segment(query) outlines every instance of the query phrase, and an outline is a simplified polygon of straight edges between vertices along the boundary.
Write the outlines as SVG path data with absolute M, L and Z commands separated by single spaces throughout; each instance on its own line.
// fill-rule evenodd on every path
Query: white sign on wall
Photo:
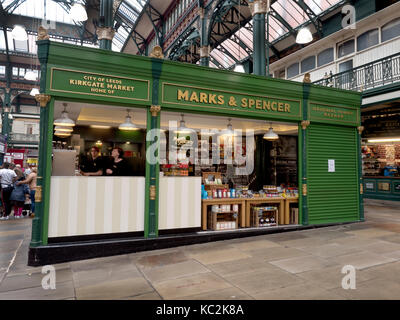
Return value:
M 328 172 L 335 172 L 335 160 L 328 160 Z

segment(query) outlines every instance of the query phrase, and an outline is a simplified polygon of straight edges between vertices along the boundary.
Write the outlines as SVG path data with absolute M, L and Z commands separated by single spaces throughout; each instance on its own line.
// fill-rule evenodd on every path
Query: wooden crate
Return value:
M 290 218 L 289 223 L 292 224 L 297 224 L 299 223 L 298 218 L 298 213 L 299 209 L 297 208 L 291 208 L 290 213 Z
M 227 184 L 207 184 L 206 181 L 210 179 L 212 180 L 210 181 L 215 181 L 216 179 L 220 179 L 222 182 L 222 174 L 219 172 L 203 172 L 202 175 L 202 182 L 204 186 L 206 191 L 210 191 L 222 189 L 226 189 L 229 190 L 229 185 Z
M 278 213 L 278 209 L 273 209 L 265 210 L 263 208 L 260 216 L 260 209 L 263 207 L 253 207 L 251 211 L 250 222 L 250 226 L 253 227 L 267 227 L 278 226 L 278 218 L 279 214 Z M 275 221 L 275 223 L 269 223 L 268 225 L 262 226 L 260 225 L 259 220 L 261 216 L 262 215 L 264 219 L 274 217 Z
M 230 230 L 237 229 L 238 227 L 238 213 L 233 211 L 219 213 L 210 211 L 209 213 L 208 211 L 208 220 L 207 218 L 208 225 L 208 229 L 211 230 Z M 234 217 L 235 213 L 236 213 L 236 217 Z

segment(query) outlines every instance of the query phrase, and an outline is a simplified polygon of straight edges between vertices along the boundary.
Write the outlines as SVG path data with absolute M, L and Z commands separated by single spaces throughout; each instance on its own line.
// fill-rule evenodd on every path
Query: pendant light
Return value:
M 28 36 L 24 27 L 20 25 L 15 25 L 11 33 L 13 38 L 18 41 L 26 41 L 28 38 Z
M 31 70 L 29 70 L 25 73 L 24 78 L 25 80 L 32 81 L 36 81 L 37 79 L 36 74 Z
M 305 44 L 310 43 L 313 39 L 312 33 L 310 31 L 308 27 L 302 27 L 298 32 L 296 39 L 296 43 L 301 44 Z M 305 21 L 304 10 L 303 13 L 303 24 Z
M 60 137 L 67 137 L 71 136 L 71 133 L 67 132 L 57 131 L 55 131 L 54 135 Z
M 85 7 L 82 4 L 76 3 L 71 7 L 70 11 L 70 15 L 73 20 L 78 21 L 86 21 L 88 18 Z
M 304 27 L 299 30 L 299 31 L 296 38 L 296 43 L 301 44 L 306 44 L 312 42 L 313 38 L 313 37 L 308 27 Z
M 73 131 L 72 127 L 62 126 L 55 126 L 54 130 L 58 132 L 71 132 Z
M 68 116 L 68 112 L 66 111 L 67 103 L 63 103 L 64 109 L 64 110 L 62 113 L 60 118 L 55 120 L 54 123 L 54 125 L 64 126 L 68 126 L 71 127 L 75 126 L 75 122 L 71 119 Z
M 130 110 L 128 109 L 127 108 L 127 113 L 128 113 L 125 119 L 125 122 L 119 125 L 119 129 L 122 130 L 129 131 L 138 130 L 139 128 L 134 124 L 132 122 L 131 118 L 129 114 Z
M 241 61 L 240 54 L 240 18 L 240 6 L 241 8 L 240 0 L 239 0 L 238 13 L 238 41 L 239 39 L 238 48 L 238 63 L 236 63 L 234 70 L 236 72 L 245 73 L 245 71 L 244 66 L 239 62 Z
M 233 127 L 231 123 L 231 118 L 229 118 L 228 121 L 227 129 L 223 130 L 222 132 L 222 136 L 228 137 L 232 137 L 236 136 L 235 131 L 234 132 Z
M 186 127 L 184 119 L 184 114 L 181 114 L 181 119 L 180 124 L 176 131 L 175 132 L 175 133 L 180 134 L 187 134 L 192 132 L 192 130 Z
M 32 88 L 31 92 L 30 93 L 31 96 L 36 96 L 34 95 L 40 94 L 39 89 L 35 88 Z
M 270 127 L 268 132 L 264 134 L 263 139 L 272 141 L 274 140 L 278 140 L 279 138 L 279 136 L 274 132 L 272 127 L 272 123 L 270 123 Z

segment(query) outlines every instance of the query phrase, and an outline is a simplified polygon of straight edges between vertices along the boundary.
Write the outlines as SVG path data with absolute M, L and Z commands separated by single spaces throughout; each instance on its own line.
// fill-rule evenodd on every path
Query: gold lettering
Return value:
M 71 79 L 69 81 L 70 86 L 71 85 L 76 84 L 74 82 L 76 81 Z
M 200 103 L 208 103 L 207 98 L 208 97 L 206 93 L 201 92 L 200 95 Z
M 272 101 L 271 108 L 273 111 L 277 111 L 277 106 L 276 108 L 277 102 L 274 101 L 273 103 Z
M 255 100 L 253 99 L 249 99 L 249 106 L 247 107 L 252 108 L 255 104 Z
M 264 111 L 266 108 L 269 112 L 270 108 L 270 102 L 268 99 L 268 102 L 264 101 L 263 106 Z
M 285 112 L 291 113 L 290 112 L 290 104 L 285 104 Z
M 262 109 L 262 104 L 261 106 L 262 101 L 260 100 L 256 100 L 256 109 Z
M 209 94 L 209 95 L 208 99 L 210 104 L 217 104 L 217 101 L 215 100 L 216 96 L 216 94 Z
M 283 112 L 284 111 L 283 107 L 283 103 L 278 103 L 278 110 L 279 112 Z
M 222 95 L 218 95 L 218 103 L 219 105 L 223 105 L 224 103 L 224 96 Z
M 242 101 L 241 106 L 241 107 L 246 108 L 247 108 L 247 99 L 246 98 L 242 98 L 241 103 Z
M 191 103 L 193 101 L 199 102 L 199 99 L 196 92 L 193 92 L 190 98 Z

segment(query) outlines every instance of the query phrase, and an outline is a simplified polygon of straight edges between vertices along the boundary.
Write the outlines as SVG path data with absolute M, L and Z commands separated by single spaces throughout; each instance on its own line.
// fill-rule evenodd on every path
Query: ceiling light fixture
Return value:
M 313 41 L 313 37 L 308 27 L 304 27 L 299 30 L 299 31 L 296 38 L 296 43 L 301 44 L 305 44 L 309 43 Z
M 180 125 L 175 132 L 175 133 L 180 134 L 187 134 L 192 132 L 192 130 L 186 127 L 184 119 L 184 114 L 181 114 L 181 118 L 182 118 L 180 122 Z
M 138 130 L 139 128 L 134 124 L 132 122 L 131 118 L 129 114 L 130 110 L 128 108 L 127 111 L 128 114 L 125 119 L 125 122 L 119 125 L 119 129 L 122 130 L 129 131 Z
M 272 123 L 270 123 L 270 127 L 269 131 L 264 134 L 263 139 L 271 141 L 276 140 L 280 139 L 279 138 L 279 136 L 274 132 L 272 127 Z
M 400 142 L 400 138 L 398 137 L 394 138 L 382 138 L 378 139 L 380 138 L 374 139 L 368 139 L 368 143 L 381 142 Z
M 15 26 L 12 31 L 12 37 L 16 40 L 21 41 L 25 41 L 29 38 L 28 37 L 27 33 L 24 27 L 20 25 L 15 25 Z
M 60 137 L 67 137 L 71 136 L 71 133 L 58 131 L 55 131 L 54 135 Z
M 111 127 L 112 126 L 98 125 L 90 125 L 90 128 L 99 129 L 110 129 Z
M 82 4 L 76 3 L 71 7 L 70 11 L 70 15 L 73 20 L 78 21 L 86 21 L 88 18 L 87 13 L 85 8 Z
M 66 111 L 67 103 L 63 103 L 64 109 L 64 110 L 62 113 L 60 118 L 55 120 L 54 123 L 54 125 L 64 126 L 68 126 L 72 127 L 75 126 L 75 122 L 71 119 L 68 116 L 68 112 Z
M 228 121 L 227 129 L 223 130 L 221 136 L 226 137 L 232 137 L 236 136 L 236 134 L 231 123 L 231 118 L 229 118 Z
M 29 70 L 25 73 L 24 78 L 25 80 L 32 81 L 36 81 L 37 79 L 36 74 L 31 70 Z
M 54 130 L 60 132 L 71 132 L 73 131 L 72 127 L 62 126 L 55 126 Z
M 31 92 L 30 93 L 31 96 L 36 96 L 37 94 L 41 94 L 40 93 L 39 89 L 35 88 L 32 88 Z

